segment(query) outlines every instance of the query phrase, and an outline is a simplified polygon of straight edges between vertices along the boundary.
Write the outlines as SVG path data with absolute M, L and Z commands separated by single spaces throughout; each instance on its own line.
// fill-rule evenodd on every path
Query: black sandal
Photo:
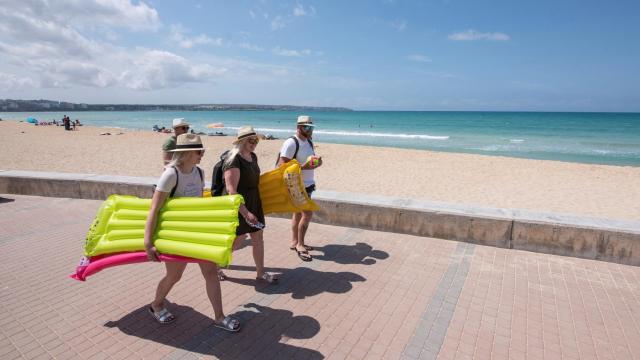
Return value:
M 307 250 L 302 251 L 296 250 L 298 257 L 302 260 L 306 262 L 312 261 L 312 257 L 311 256 L 308 252 Z M 304 255 L 306 256 L 303 256 Z
M 218 276 L 219 281 L 224 281 L 228 279 L 227 275 L 221 270 L 218 270 L 217 276 Z
M 308 251 L 312 251 L 315 249 L 311 246 L 307 245 L 303 245 L 304 249 Z M 296 250 L 296 246 L 292 246 L 291 248 L 290 246 L 290 250 L 294 250 L 294 251 Z

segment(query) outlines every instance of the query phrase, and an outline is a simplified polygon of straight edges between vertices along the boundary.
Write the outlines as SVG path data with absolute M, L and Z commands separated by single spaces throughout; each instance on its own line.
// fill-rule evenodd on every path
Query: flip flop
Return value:
M 300 251 L 296 250 L 298 257 L 302 260 L 306 262 L 312 261 L 312 258 L 310 254 L 306 250 L 302 251 Z
M 307 245 L 303 245 L 304 249 L 308 251 L 312 251 L 315 249 L 311 246 Z M 296 250 L 296 246 L 292 246 L 291 248 L 290 246 L 290 250 L 294 250 L 294 251 Z
M 228 279 L 227 275 L 221 270 L 218 270 L 217 276 L 218 276 L 219 281 L 224 281 Z

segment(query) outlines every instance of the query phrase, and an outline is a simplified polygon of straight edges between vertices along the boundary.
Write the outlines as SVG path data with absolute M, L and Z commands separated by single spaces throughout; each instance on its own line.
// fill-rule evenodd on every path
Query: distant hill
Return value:
M 22 112 L 29 111 L 33 112 L 42 111 L 210 111 L 214 110 L 221 111 L 352 111 L 352 109 L 336 107 L 297 106 L 287 105 L 268 105 L 246 104 L 139 104 L 94 104 L 74 103 L 46 100 L 22 100 L 0 99 L 0 111 L 15 112 Z

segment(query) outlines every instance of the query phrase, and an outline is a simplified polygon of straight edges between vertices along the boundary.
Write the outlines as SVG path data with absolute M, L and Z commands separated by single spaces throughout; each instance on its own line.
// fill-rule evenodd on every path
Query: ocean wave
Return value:
M 341 136 L 375 137 L 395 138 L 414 139 L 438 140 L 442 141 L 449 140 L 450 136 L 438 136 L 426 134 L 408 134 L 386 133 L 364 132 L 335 131 L 328 131 L 320 130 L 318 131 L 314 131 L 315 134 L 319 134 Z
M 426 134 L 407 134 L 387 133 L 365 132 L 340 131 L 324 130 L 314 130 L 314 134 L 317 135 L 343 136 L 348 137 L 377 137 L 388 138 L 411 139 L 417 139 L 434 140 L 445 141 L 450 139 L 450 136 L 438 136 Z M 295 130 L 291 130 L 271 128 L 255 128 L 255 130 L 261 133 L 295 133 Z M 226 127 L 224 129 L 236 130 L 240 127 Z
M 524 139 L 510 139 L 509 142 L 512 143 L 521 143 L 525 141 Z

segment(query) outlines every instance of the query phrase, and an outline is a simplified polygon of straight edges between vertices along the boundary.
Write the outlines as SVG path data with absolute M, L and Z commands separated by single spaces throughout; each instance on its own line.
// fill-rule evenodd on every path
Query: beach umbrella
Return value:
M 37 119 L 33 118 L 34 117 L 30 117 L 25 120 L 29 123 L 38 123 Z
M 224 124 L 222 123 L 212 123 L 207 125 L 207 128 L 223 128 L 224 126 Z

